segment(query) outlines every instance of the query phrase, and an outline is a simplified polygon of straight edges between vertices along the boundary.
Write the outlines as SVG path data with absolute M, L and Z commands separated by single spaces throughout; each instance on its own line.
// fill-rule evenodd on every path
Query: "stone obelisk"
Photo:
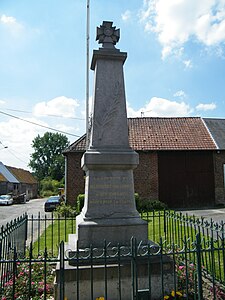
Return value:
M 97 28 L 97 35 L 96 39 L 103 46 L 98 50 L 94 50 L 92 59 L 91 68 L 95 72 L 92 114 L 92 121 L 89 146 L 82 159 L 82 168 L 86 172 L 85 193 L 85 201 L 83 210 L 76 220 L 76 236 L 80 248 L 89 247 L 91 244 L 97 247 L 103 246 L 104 240 L 111 243 L 111 245 L 128 245 L 132 237 L 136 238 L 138 242 L 147 243 L 148 239 L 147 227 L 147 223 L 141 219 L 136 209 L 134 197 L 133 169 L 137 166 L 139 161 L 138 154 L 129 147 L 125 91 L 123 70 L 123 66 L 128 54 L 115 48 L 120 36 L 120 31 L 114 27 L 112 22 L 104 21 L 102 25 Z

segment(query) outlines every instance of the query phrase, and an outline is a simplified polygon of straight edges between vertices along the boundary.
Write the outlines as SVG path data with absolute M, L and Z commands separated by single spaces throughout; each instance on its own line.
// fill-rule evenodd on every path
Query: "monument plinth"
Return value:
M 148 239 L 147 227 L 147 223 L 141 219 L 136 209 L 134 195 L 133 170 L 139 163 L 138 154 L 130 148 L 129 144 L 126 105 L 123 66 L 127 56 L 126 52 L 121 52 L 114 46 L 119 39 L 119 30 L 112 26 L 112 22 L 104 22 L 97 30 L 97 38 L 104 47 L 94 51 L 92 61 L 91 68 L 95 73 L 92 118 L 92 124 L 90 136 L 90 143 L 82 159 L 82 168 L 86 171 L 85 194 L 85 202 L 84 207 L 76 222 L 77 236 L 80 248 L 87 247 L 91 244 L 97 247 L 102 246 L 105 239 L 113 245 L 121 244 L 129 246 L 131 237 L 135 237 L 138 242 L 142 241 L 146 244 Z

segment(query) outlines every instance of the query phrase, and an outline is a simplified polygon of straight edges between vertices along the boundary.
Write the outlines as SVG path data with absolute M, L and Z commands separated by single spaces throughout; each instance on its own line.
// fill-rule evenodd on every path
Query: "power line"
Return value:
M 0 144 L 4 147 L 0 149 L 5 149 L 9 147 L 7 146 L 5 146 L 0 140 Z
M 28 163 L 26 162 L 25 161 L 21 159 L 12 152 L 11 150 L 7 149 L 9 153 L 22 162 L 26 164 Z
M 34 125 L 37 126 L 44 128 L 49 129 L 53 131 L 54 131 L 64 134 L 77 137 L 81 137 L 80 136 L 73 134 L 69 133 L 59 130 L 56 129 L 51 127 L 46 126 L 30 121 L 26 120 L 16 116 L 6 113 L 2 111 L 0 111 L 1 114 L 17 119 L 21 121 L 23 121 Z
M 86 119 L 82 118 L 72 117 L 65 117 L 61 115 L 54 115 L 50 114 L 46 114 L 41 116 L 46 116 L 55 117 L 69 119 L 82 120 L 82 121 Z M 32 112 L 28 111 L 20 110 L 5 108 L 6 110 L 11 111 L 25 113 L 32 114 Z
M 5 146 L 0 140 L 0 144 L 4 147 L 0 149 L 6 149 L 7 147 L 8 152 L 16 158 L 22 162 L 27 164 L 27 162 L 25 162 L 25 161 L 21 159 L 17 156 L 10 150 L 9 151 L 8 146 Z

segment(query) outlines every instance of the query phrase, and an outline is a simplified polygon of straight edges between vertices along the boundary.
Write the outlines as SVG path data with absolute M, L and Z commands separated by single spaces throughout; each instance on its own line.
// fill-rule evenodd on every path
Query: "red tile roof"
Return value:
M 7 182 L 7 180 L 1 172 L 0 175 L 0 182 Z
M 199 149 L 209 150 L 216 149 L 216 146 L 201 118 L 185 117 L 187 118 L 133 118 L 128 120 L 129 126 L 129 139 L 132 149 L 137 150 L 201 150 Z
M 67 149 L 62 153 L 75 152 L 73 151 L 78 152 L 80 152 L 78 151 L 84 152 L 86 148 L 86 134 L 82 136 L 68 147 L 68 149 Z
M 150 117 L 146 118 L 128 118 L 129 140 L 131 148 L 138 151 L 139 150 L 215 150 L 217 147 L 212 138 L 207 128 L 201 118 L 197 117 L 166 118 L 155 118 Z M 70 145 L 66 152 L 81 151 L 85 151 L 85 135 Z
M 11 166 L 6 166 L 9 171 L 15 176 L 20 183 L 33 184 L 39 183 L 38 182 L 34 176 L 28 171 L 20 168 L 10 167 Z

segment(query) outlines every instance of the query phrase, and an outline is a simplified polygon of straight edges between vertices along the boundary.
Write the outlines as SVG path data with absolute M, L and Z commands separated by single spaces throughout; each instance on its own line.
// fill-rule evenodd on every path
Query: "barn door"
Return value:
M 158 161 L 159 163 L 159 199 L 168 204 L 170 208 L 177 207 L 206 207 L 214 204 L 214 185 L 213 162 L 212 153 L 205 151 L 170 151 L 166 152 L 160 152 Z

